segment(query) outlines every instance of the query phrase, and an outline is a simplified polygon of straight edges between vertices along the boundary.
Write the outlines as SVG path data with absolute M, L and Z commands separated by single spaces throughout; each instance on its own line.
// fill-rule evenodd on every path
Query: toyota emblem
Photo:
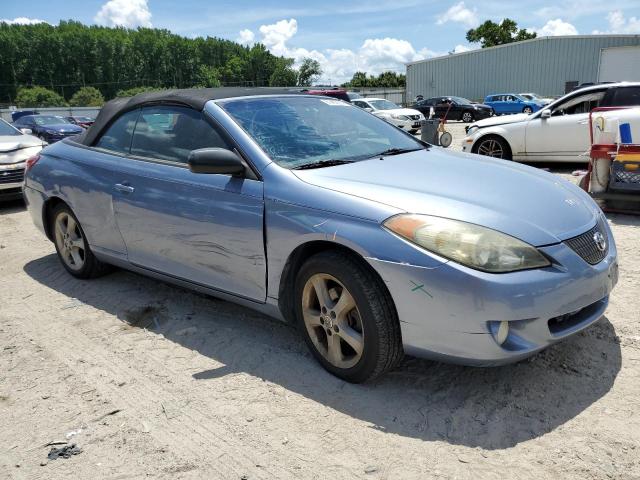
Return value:
M 602 233 L 598 231 L 594 233 L 593 238 L 595 244 L 599 251 L 604 252 L 606 249 L 607 245 L 605 236 Z

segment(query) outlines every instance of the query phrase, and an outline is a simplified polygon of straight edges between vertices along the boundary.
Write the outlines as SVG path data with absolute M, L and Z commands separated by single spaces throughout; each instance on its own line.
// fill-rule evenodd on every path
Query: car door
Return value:
M 491 102 L 491 106 L 497 114 L 505 114 L 506 112 L 504 97 L 503 95 L 494 95 Z
M 122 164 L 119 172 L 120 178 L 113 186 L 114 207 L 117 224 L 126 244 L 128 260 L 134 265 L 254 300 L 264 301 L 266 297 L 266 268 L 263 231 L 263 186 L 261 180 L 220 174 L 197 174 L 190 171 L 187 162 L 189 153 L 193 150 L 213 147 L 234 149 L 202 113 L 183 106 L 148 106 L 140 111 L 131 143 L 130 154 Z
M 590 147 L 590 138 L 588 122 L 589 112 L 600 104 L 605 92 L 604 89 L 574 95 L 553 106 L 550 118 L 542 118 L 541 113 L 537 113 L 526 125 L 525 142 L 526 156 L 533 160 L 578 161 L 588 161 L 586 154 Z

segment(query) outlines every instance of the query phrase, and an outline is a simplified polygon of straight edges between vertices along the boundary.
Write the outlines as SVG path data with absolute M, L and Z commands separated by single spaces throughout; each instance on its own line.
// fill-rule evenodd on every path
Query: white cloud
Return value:
M 129 28 L 139 27 L 137 26 L 151 27 L 151 13 L 148 6 L 147 0 L 110 0 L 103 5 L 94 18 L 97 24 L 112 26 L 121 26 Z
M 477 11 L 475 8 L 472 10 L 466 7 L 464 1 L 462 1 L 452 6 L 444 13 L 438 16 L 437 22 L 438 26 L 448 22 L 456 22 L 461 23 L 468 27 L 474 27 L 478 25 L 479 21 L 477 15 Z
M 37 24 L 42 23 L 48 23 L 43 20 L 24 17 L 17 17 L 12 20 L 8 19 L 0 19 L 0 23 L 12 24 L 29 25 Z
M 255 39 L 255 35 L 254 32 L 248 29 L 244 29 L 239 32 L 239 36 L 235 41 L 243 45 L 247 45 L 248 46 L 253 44 Z
M 627 20 L 621 10 L 610 11 L 607 17 L 609 25 L 609 31 L 604 31 L 594 30 L 592 34 L 635 34 L 640 33 L 640 18 L 633 16 L 628 19 Z
M 570 23 L 564 21 L 559 18 L 553 20 L 549 20 L 544 26 L 539 29 L 528 29 L 534 31 L 540 36 L 551 36 L 574 35 L 578 35 L 578 32 L 575 26 Z
M 350 79 L 356 71 L 364 71 L 370 74 L 378 74 L 390 70 L 405 73 L 405 63 L 445 54 L 424 48 L 418 51 L 408 41 L 394 38 L 370 38 L 365 40 L 358 50 L 342 49 L 308 50 L 308 49 L 290 46 L 289 43 L 299 30 L 297 20 L 292 18 L 288 20 L 281 20 L 273 24 L 263 25 L 258 29 L 262 37 L 259 41 L 265 45 L 272 54 L 295 59 L 294 67 L 299 66 L 303 59 L 308 57 L 316 60 L 320 63 L 323 73 L 318 82 L 325 83 L 342 83 Z
M 474 50 L 472 47 L 460 44 L 459 44 L 455 46 L 453 50 L 453 53 L 462 53 Z

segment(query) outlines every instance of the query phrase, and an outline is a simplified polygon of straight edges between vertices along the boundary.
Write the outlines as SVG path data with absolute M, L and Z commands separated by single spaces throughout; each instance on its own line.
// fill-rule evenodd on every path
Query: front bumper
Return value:
M 590 265 L 564 243 L 539 248 L 555 262 L 552 267 L 504 274 L 490 274 L 474 270 L 450 261 L 430 270 L 407 264 L 368 259 L 383 278 L 394 300 L 399 316 L 405 352 L 416 356 L 470 365 L 487 366 L 511 363 L 527 357 L 587 327 L 602 317 L 607 306 L 609 295 L 617 280 L 617 254 L 611 233 L 607 226 L 610 245 L 607 257 L 598 264 Z M 498 343 L 494 326 L 501 321 L 509 322 L 509 335 L 502 345 Z
M 22 197 L 22 187 L 24 176 L 25 162 L 14 164 L 0 164 L 0 199 L 5 200 L 14 199 L 18 199 Z
M 401 120 L 392 118 L 387 120 L 390 123 L 397 127 L 407 131 L 413 130 L 417 130 L 421 128 L 421 119 L 415 120 Z

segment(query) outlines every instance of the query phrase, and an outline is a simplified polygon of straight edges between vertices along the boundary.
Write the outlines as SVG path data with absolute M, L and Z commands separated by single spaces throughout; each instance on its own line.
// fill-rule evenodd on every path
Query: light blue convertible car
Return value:
M 211 294 L 296 323 L 315 357 L 329 371 L 346 380 L 359 383 L 380 375 L 398 364 L 404 353 L 474 365 L 496 365 L 520 360 L 587 327 L 602 316 L 617 278 L 616 246 L 603 213 L 585 192 L 554 175 L 510 162 L 448 151 L 425 144 L 372 115 L 341 100 L 270 89 L 206 89 L 156 92 L 107 102 L 91 130 L 51 146 L 28 161 L 24 191 L 34 223 L 53 241 L 64 269 L 78 278 L 91 278 L 107 272 L 114 265 Z

